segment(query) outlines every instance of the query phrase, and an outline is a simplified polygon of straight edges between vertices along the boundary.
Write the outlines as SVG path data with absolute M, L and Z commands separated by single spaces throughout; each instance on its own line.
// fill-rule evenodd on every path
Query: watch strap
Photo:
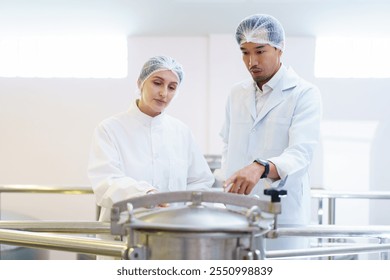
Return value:
M 270 170 L 269 163 L 268 161 L 260 159 L 255 159 L 254 162 L 256 162 L 261 165 L 264 166 L 264 171 L 260 178 L 261 179 L 267 178 Z

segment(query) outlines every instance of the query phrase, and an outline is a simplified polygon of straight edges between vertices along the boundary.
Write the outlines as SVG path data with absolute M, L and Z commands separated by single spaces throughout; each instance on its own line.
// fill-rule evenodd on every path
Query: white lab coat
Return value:
M 269 185 L 276 187 L 287 189 L 287 196 L 282 199 L 282 214 L 278 216 L 278 225 L 303 225 L 308 223 L 310 218 L 310 189 L 308 171 L 315 147 L 319 139 L 321 111 L 321 99 L 319 90 L 296 75 L 292 69 L 287 69 L 282 65 L 279 71 L 283 71 L 282 76 L 278 82 L 273 86 L 273 90 L 260 113 L 256 117 L 255 90 L 255 85 L 253 80 L 242 82 L 234 86 L 226 103 L 226 119 L 220 135 L 224 143 L 224 148 L 222 158 L 222 170 L 225 178 L 229 178 L 235 172 L 251 163 L 257 158 L 269 160 L 275 164 L 281 179 L 273 182 L 269 179 L 261 179 L 252 191 L 250 195 L 257 195 L 264 199 L 270 200 L 263 195 L 263 189 Z
M 155 117 L 151 117 L 141 112 L 134 101 L 128 111 L 109 118 L 100 123 L 96 129 L 90 153 L 88 173 L 96 198 L 97 204 L 102 207 L 100 221 L 110 221 L 110 209 L 114 203 L 136 196 L 145 195 L 147 191 L 156 189 L 160 192 L 200 189 L 208 189 L 214 184 L 214 178 L 202 153 L 196 144 L 189 128 L 182 122 L 164 113 Z

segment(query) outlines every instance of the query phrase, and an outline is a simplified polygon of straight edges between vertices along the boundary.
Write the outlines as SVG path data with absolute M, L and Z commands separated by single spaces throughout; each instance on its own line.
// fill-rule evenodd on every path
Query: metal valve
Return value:
M 264 192 L 265 195 L 267 195 L 271 196 L 271 202 L 280 202 L 282 197 L 287 195 L 287 191 L 285 190 L 267 189 L 265 189 Z

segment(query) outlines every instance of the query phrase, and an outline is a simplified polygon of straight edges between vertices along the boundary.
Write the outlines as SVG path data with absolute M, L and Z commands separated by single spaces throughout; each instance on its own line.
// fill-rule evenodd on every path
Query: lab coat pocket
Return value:
M 181 191 L 186 190 L 187 184 L 187 162 L 184 160 L 177 159 L 175 160 L 171 160 L 170 163 L 169 187 L 170 192 L 171 191 Z
M 291 119 L 286 117 L 287 118 L 274 117 L 266 120 L 265 125 L 265 129 L 267 136 L 266 148 L 269 149 L 276 149 L 285 148 L 288 146 L 289 136 L 289 132 L 291 121 Z

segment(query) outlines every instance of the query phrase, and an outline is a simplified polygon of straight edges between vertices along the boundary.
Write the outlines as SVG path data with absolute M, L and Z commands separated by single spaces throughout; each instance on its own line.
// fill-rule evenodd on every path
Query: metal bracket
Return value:
M 146 247 L 142 246 L 136 246 L 129 248 L 128 253 L 128 259 L 131 260 L 146 260 L 146 251 L 147 253 Z

